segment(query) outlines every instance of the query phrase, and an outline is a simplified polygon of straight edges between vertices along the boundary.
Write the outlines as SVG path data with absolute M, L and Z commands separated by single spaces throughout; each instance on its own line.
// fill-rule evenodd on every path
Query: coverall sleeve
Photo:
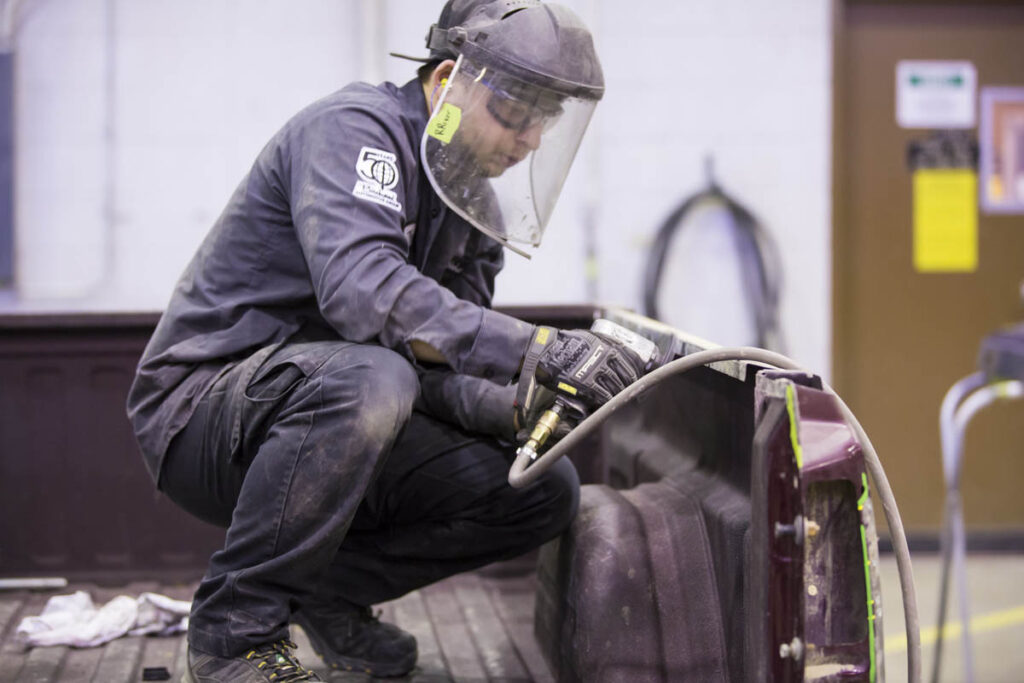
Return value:
M 401 226 L 416 219 L 406 201 L 417 180 L 418 169 L 415 151 L 410 148 L 407 133 L 396 118 L 359 108 L 324 109 L 294 128 L 288 141 L 288 188 L 292 217 L 322 315 L 343 339 L 358 342 L 376 341 L 413 359 L 410 342 L 417 340 L 436 348 L 456 372 L 507 382 L 516 374 L 533 326 L 484 307 L 484 302 L 462 300 L 408 263 L 408 244 Z
M 497 242 L 488 238 L 481 238 L 478 243 L 478 251 L 474 254 L 468 254 L 460 275 L 447 285 L 460 299 L 466 300 L 488 308 L 491 307 L 496 277 L 503 267 L 504 263 L 504 254 L 502 246 Z

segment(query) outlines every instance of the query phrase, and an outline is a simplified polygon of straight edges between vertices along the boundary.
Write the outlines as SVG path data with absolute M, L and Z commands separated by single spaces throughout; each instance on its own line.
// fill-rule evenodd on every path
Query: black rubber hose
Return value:
M 783 351 L 785 345 L 779 321 L 779 306 L 781 286 L 781 261 L 775 241 L 747 209 L 727 195 L 716 184 L 688 198 L 667 217 L 660 227 L 649 251 L 644 273 L 644 315 L 654 319 L 660 319 L 657 300 L 671 241 L 700 203 L 721 204 L 729 215 L 734 234 L 736 248 L 740 261 L 744 292 L 752 303 L 754 320 L 757 335 L 756 346 Z
M 660 228 L 649 251 L 648 260 L 644 272 L 644 314 L 648 317 L 659 320 L 657 300 L 665 259 L 671 239 L 684 217 L 686 217 L 697 204 L 708 199 L 718 199 L 719 193 L 715 190 L 709 190 L 697 194 L 687 199 L 668 216 Z

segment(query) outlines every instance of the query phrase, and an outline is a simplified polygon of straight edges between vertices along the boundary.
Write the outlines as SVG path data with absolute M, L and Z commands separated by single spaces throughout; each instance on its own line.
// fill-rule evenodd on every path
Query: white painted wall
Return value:
M 310 102 L 359 77 L 362 49 L 351 28 L 362 10 L 356 1 L 303 0 L 300 12 L 292 2 L 258 0 L 24 0 L 27 15 L 17 36 L 16 99 L 16 276 L 21 308 L 157 309 L 163 306 L 181 270 L 263 145 L 288 117 Z
M 25 17 L 17 37 L 16 265 L 19 291 L 0 302 L 17 309 L 160 309 L 181 270 L 264 142 L 290 115 L 309 102 L 357 78 L 407 81 L 416 64 L 386 57 L 387 50 L 423 54 L 423 36 L 441 8 L 441 0 L 24 0 Z M 639 308 L 645 252 L 661 220 L 687 195 L 704 187 L 703 158 L 713 154 L 718 181 L 759 216 L 780 242 L 786 270 L 782 317 L 791 356 L 824 373 L 830 358 L 830 4 L 819 0 L 694 0 L 662 1 L 564 0 L 593 27 L 608 86 L 539 253 L 529 263 L 511 253 L 498 285 L 497 303 L 575 303 L 590 300 Z M 712 222 L 691 228 L 685 250 L 673 247 L 670 268 L 676 303 L 665 305 L 664 318 L 701 336 L 727 343 L 746 343 L 749 326 L 738 293 L 736 269 Z M 588 280 L 584 247 L 587 221 L 596 235 L 596 279 Z

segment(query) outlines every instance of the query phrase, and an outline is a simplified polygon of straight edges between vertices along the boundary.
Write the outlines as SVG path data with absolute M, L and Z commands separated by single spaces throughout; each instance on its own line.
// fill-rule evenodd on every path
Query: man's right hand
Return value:
M 555 339 L 548 341 L 538 358 L 536 378 L 539 383 L 558 393 L 580 401 L 590 408 L 598 408 L 644 374 L 643 362 L 631 349 L 612 339 L 586 330 L 556 330 L 548 328 Z

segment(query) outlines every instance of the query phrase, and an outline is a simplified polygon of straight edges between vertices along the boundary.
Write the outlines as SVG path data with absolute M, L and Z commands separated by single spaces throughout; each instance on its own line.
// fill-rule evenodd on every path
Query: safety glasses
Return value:
M 550 130 L 564 112 L 560 104 L 552 102 L 545 106 L 538 103 L 530 103 L 516 96 L 497 86 L 485 78 L 480 78 L 479 82 L 491 91 L 486 107 L 491 116 L 503 127 L 521 133 L 542 125 L 542 132 Z

